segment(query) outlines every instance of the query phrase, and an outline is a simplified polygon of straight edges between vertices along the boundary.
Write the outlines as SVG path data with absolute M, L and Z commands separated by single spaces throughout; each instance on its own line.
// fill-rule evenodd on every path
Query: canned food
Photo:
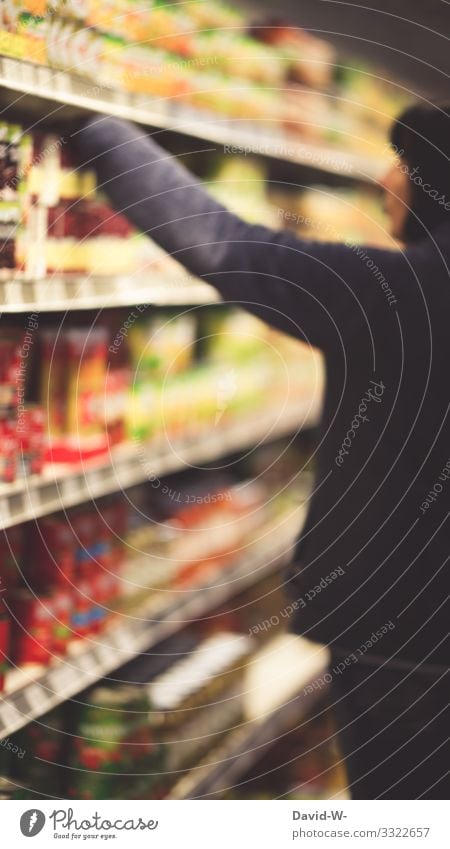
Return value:
M 136 768 L 141 771 L 152 771 L 152 763 L 156 774 L 160 748 L 154 744 L 148 719 L 149 703 L 144 687 L 124 685 L 115 687 L 98 687 L 88 693 L 85 706 L 80 710 L 71 764 L 75 769 L 70 795 L 76 798 L 113 798 L 125 793 L 130 781 L 129 776 Z
M 18 665 L 22 665 L 30 663 L 48 664 L 53 656 L 55 649 L 54 633 L 55 619 L 55 600 L 53 594 L 36 596 L 29 589 L 15 589 L 11 596 L 11 607 L 13 614 L 11 645 L 13 662 Z
M 7 530 L 0 531 L 0 589 L 5 590 L 9 590 L 16 586 L 21 575 L 24 550 L 24 525 L 16 525 Z
M 28 477 L 33 474 L 41 474 L 44 462 L 44 419 L 45 415 L 42 407 L 38 405 L 30 405 L 20 413 L 17 429 L 19 458 L 18 469 L 18 476 Z
M 72 635 L 71 626 L 71 615 L 73 604 L 73 593 L 67 590 L 55 588 L 53 595 L 54 601 L 54 626 L 53 630 L 54 650 L 57 654 L 63 656 L 66 652 Z
M 72 586 L 75 581 L 75 542 L 72 528 L 64 515 L 46 517 L 40 520 L 33 535 L 33 544 L 30 558 L 29 579 L 35 589 L 40 590 L 50 586 L 61 586 L 67 589 Z M 31 554 L 36 558 L 33 563 Z
M 70 619 L 70 626 L 75 636 L 83 638 L 94 630 L 95 616 L 95 608 L 96 604 L 94 600 L 92 578 L 88 579 L 84 578 L 77 581 L 73 594 L 73 604 L 72 613 Z
M 17 467 L 17 440 L 15 431 L 16 425 L 14 421 L 8 420 L 0 420 L 0 482 L 10 483 L 14 481 L 16 477 Z

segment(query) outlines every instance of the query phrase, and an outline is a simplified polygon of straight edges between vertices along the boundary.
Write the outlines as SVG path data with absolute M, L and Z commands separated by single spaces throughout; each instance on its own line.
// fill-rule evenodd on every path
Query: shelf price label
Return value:
M 48 292 L 53 302 L 63 302 L 67 299 L 66 287 L 63 280 L 61 278 L 55 277 L 51 282 L 48 287 Z
M 95 655 L 100 665 L 109 664 L 113 659 L 113 654 L 110 647 L 103 644 L 99 644 L 95 649 Z
M 3 728 L 3 731 L 13 726 L 22 725 L 22 715 L 18 710 L 14 703 L 4 700 L 0 700 L 0 728 Z
M 71 500 L 73 498 L 79 495 L 82 489 L 80 482 L 79 476 L 70 476 L 62 480 L 60 484 L 60 492 L 63 499 Z
M 76 678 L 76 671 L 66 664 L 61 664 L 60 666 L 53 670 L 48 674 L 47 679 L 51 687 L 57 695 L 61 695 L 71 683 L 73 683 Z
M 93 281 L 90 277 L 83 277 L 79 279 L 77 287 L 78 291 L 77 293 L 80 298 L 92 298 L 95 294 L 95 289 Z
M 7 497 L 2 497 L 0 500 L 0 527 L 3 522 L 7 522 L 11 515 L 10 510 L 10 503 Z
M 37 683 L 34 683 L 27 686 L 24 692 L 26 697 L 26 701 L 29 707 L 29 713 L 35 715 L 43 713 L 45 710 L 46 704 L 48 700 L 48 695 L 45 689 Z
M 52 88 L 52 75 L 48 67 L 40 66 L 36 68 L 37 83 L 40 88 L 45 89 L 47 94 L 51 92 Z
M 13 82 L 20 81 L 20 64 L 14 60 L 9 58 L 3 58 L 2 66 L 2 70 L 4 75 L 8 82 Z
M 83 652 L 73 659 L 74 668 L 75 666 L 80 672 L 87 673 L 91 673 L 95 667 L 95 659 L 92 654 L 92 652 Z
M 35 69 L 32 65 L 25 63 L 21 63 L 21 69 L 20 80 L 22 84 L 27 86 L 27 88 L 33 89 L 35 82 Z
M 102 486 L 105 482 L 105 478 L 104 474 L 105 470 L 99 469 L 93 469 L 88 472 L 86 476 L 88 487 L 93 489 L 97 489 Z
M 60 94 L 66 94 L 66 95 L 71 93 L 71 81 L 69 75 L 60 71 L 58 71 L 53 74 L 53 85 L 56 91 Z
M 129 651 L 133 649 L 135 642 L 132 634 L 129 627 L 125 625 L 119 625 L 114 631 L 112 635 L 112 642 L 116 648 L 125 651 Z
M 25 301 L 24 295 L 21 282 L 16 280 L 9 280 L 4 282 L 4 299 L 6 304 L 11 305 L 17 305 L 22 306 Z

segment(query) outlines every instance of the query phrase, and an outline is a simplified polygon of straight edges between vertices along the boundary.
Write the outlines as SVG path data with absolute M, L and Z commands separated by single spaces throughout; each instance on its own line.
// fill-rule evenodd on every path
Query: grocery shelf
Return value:
M 324 687 L 308 687 L 326 672 L 329 662 L 329 654 L 327 648 L 293 635 L 283 635 L 272 640 L 251 664 L 245 682 L 247 688 L 245 718 L 241 726 L 232 731 L 203 761 L 180 779 L 169 794 L 169 799 L 189 799 L 219 796 L 234 785 L 251 766 L 259 761 L 280 736 L 297 726 L 308 713 L 325 691 Z M 267 692 L 276 696 L 267 700 Z
M 370 157 L 328 146 L 299 141 L 261 121 L 225 118 L 211 114 L 209 120 L 202 111 L 184 105 L 175 99 L 154 99 L 149 96 L 131 94 L 115 90 L 111 90 L 68 73 L 5 56 L 0 56 L 0 86 L 7 91 L 33 95 L 35 108 L 36 99 L 116 116 L 159 129 L 166 129 L 216 144 L 232 146 L 272 158 L 303 165 L 322 171 L 372 183 L 377 180 L 384 167 L 383 161 L 378 157 Z M 59 110 L 54 108 L 48 111 L 53 120 L 57 117 Z M 20 97 L 13 100 L 15 108 L 20 104 Z
M 0 299 L 3 313 L 38 312 L 42 311 L 49 312 L 90 309 L 100 309 L 148 303 L 157 306 L 171 306 L 215 303 L 220 301 L 220 297 L 213 287 L 184 273 L 178 276 L 144 275 L 101 276 L 81 275 L 74 274 L 64 275 L 57 274 L 37 280 L 28 280 L 19 274 L 9 278 L 0 278 Z
M 39 667 L 13 671 L 8 679 L 7 690 L 0 698 L 0 739 L 9 735 L 104 677 L 130 660 L 181 629 L 188 623 L 205 615 L 230 598 L 277 570 L 289 556 L 305 515 L 305 505 L 300 505 L 261 528 L 259 542 L 251 544 L 247 553 L 233 566 L 211 572 L 208 581 L 182 591 L 167 593 L 165 601 L 158 601 L 159 596 L 130 615 L 121 614 L 121 624 L 111 625 L 103 634 L 83 640 L 74 641 L 66 658 L 57 660 L 47 668 Z
M 313 427 L 317 422 L 321 400 L 317 392 L 313 398 L 306 398 L 302 404 L 292 405 L 277 419 L 273 413 L 242 419 L 232 426 L 220 428 L 214 433 L 209 429 L 190 440 L 178 441 L 168 448 L 160 443 L 126 444 L 115 447 L 107 459 L 86 462 L 75 467 L 49 466 L 43 474 L 18 479 L 12 483 L 0 483 L 0 529 L 2 529 L 95 499 L 146 481 L 152 475 L 152 480 L 182 469 L 187 465 L 204 463 L 253 446 L 260 442 L 267 442 L 304 428 Z

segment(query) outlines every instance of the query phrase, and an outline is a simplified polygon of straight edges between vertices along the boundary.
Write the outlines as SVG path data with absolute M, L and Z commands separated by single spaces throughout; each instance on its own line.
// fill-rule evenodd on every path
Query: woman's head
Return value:
M 391 144 L 396 155 L 396 161 L 381 182 L 385 190 L 385 209 L 391 220 L 391 230 L 394 237 L 407 243 L 418 241 L 426 236 L 427 232 L 445 221 L 450 222 L 450 116 L 448 106 L 430 106 L 416 105 L 408 108 L 394 123 L 391 133 Z

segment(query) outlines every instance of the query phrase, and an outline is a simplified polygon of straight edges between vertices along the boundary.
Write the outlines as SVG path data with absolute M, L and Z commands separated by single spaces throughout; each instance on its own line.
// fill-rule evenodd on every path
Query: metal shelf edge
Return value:
M 18 480 L 11 484 L 0 484 L 0 530 L 62 510 L 134 485 L 148 479 L 151 463 L 151 474 L 161 476 L 182 469 L 185 463 L 196 463 L 207 462 L 253 445 L 261 440 L 272 441 L 302 428 L 312 427 L 316 424 L 318 411 L 309 399 L 304 408 L 299 407 L 287 413 L 279 423 L 274 423 L 271 416 L 272 427 L 262 416 L 256 421 L 242 423 L 222 431 L 217 435 L 206 437 L 199 436 L 195 443 L 174 446 L 177 450 L 162 454 L 157 451 L 144 464 L 134 445 L 120 446 L 113 453 L 111 463 L 84 467 L 73 471 L 54 469 L 52 478 L 40 477 Z
M 239 126 L 239 119 L 221 119 L 217 116 L 211 115 L 214 124 L 208 123 L 203 113 L 179 104 L 176 100 L 155 101 L 149 96 L 132 95 L 121 91 L 114 91 L 73 76 L 69 73 L 29 63 L 7 56 L 0 56 L 0 85 L 9 90 L 26 94 L 33 93 L 33 97 L 127 119 L 141 124 L 184 134 L 201 140 L 241 147 L 249 152 L 317 169 L 325 173 L 332 173 L 371 183 L 378 178 L 383 165 L 379 158 L 359 155 L 351 152 L 299 141 L 279 132 L 265 136 L 258 121 L 251 128 Z

